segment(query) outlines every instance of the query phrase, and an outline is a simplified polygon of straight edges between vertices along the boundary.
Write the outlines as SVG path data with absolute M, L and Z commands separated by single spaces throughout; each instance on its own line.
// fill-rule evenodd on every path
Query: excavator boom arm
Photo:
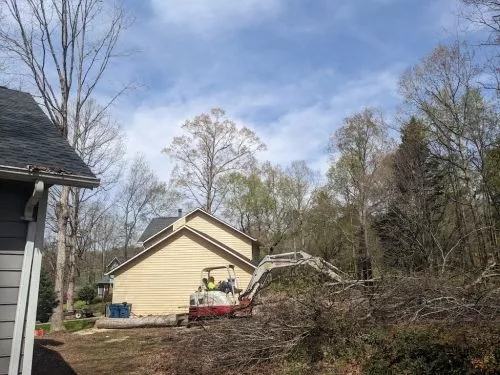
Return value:
M 311 266 L 313 268 L 329 277 L 333 280 L 340 282 L 344 279 L 344 274 L 336 267 L 326 261 L 322 258 L 313 256 L 304 252 L 293 252 L 266 256 L 259 264 L 254 272 L 247 288 L 240 296 L 240 299 L 245 299 L 251 301 L 258 290 L 260 289 L 263 278 L 273 269 L 285 267 L 293 267 L 303 265 Z

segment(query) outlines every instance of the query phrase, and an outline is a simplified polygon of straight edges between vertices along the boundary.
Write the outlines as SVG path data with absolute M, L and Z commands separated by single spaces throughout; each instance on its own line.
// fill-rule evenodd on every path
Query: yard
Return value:
M 76 373 L 80 375 L 93 374 L 160 374 L 165 372 L 163 367 L 169 358 L 174 358 L 176 352 L 180 349 L 178 344 L 183 335 L 196 333 L 196 330 L 169 328 L 153 328 L 149 329 L 105 330 L 87 329 L 72 333 L 68 332 L 61 332 L 51 333 L 43 337 L 35 339 L 35 347 L 33 367 L 33 374 L 45 374 L 49 375 L 72 374 Z
M 33 374 L 45 375 L 78 374 L 118 374 L 221 375 L 252 374 L 269 375 L 274 374 L 287 375 L 308 373 L 320 375 L 333 374 L 347 375 L 399 373 L 413 374 L 430 373 L 453 374 L 477 374 L 488 375 L 497 374 L 500 367 L 498 360 L 500 336 L 498 326 L 444 326 L 438 329 L 434 326 L 409 326 L 378 328 L 363 336 L 367 351 L 358 347 L 346 347 L 333 356 L 327 357 L 315 364 L 310 363 L 298 352 L 291 358 L 281 360 L 276 359 L 267 363 L 254 364 L 229 370 L 227 366 L 214 366 L 208 362 L 221 360 L 219 349 L 229 350 L 226 357 L 230 361 L 245 353 L 245 347 L 238 350 L 230 340 L 225 343 L 225 349 L 216 340 L 217 333 L 229 324 L 239 326 L 237 321 L 227 321 L 201 328 L 147 328 L 112 330 L 85 329 L 75 332 L 55 332 L 36 339 L 33 362 Z M 207 349 L 207 338 L 211 344 Z
M 197 327 L 193 328 L 177 327 L 122 329 L 118 330 L 89 328 L 74 332 L 55 332 L 47 334 L 43 337 L 36 337 L 33 361 L 33 375 L 108 374 L 158 374 L 181 375 L 187 374 L 220 375 L 236 375 L 241 371 L 202 370 L 197 356 L 192 354 L 198 349 L 196 335 L 207 332 L 212 328 L 208 327 L 203 328 Z M 284 374 L 281 367 L 277 364 L 272 366 L 266 365 L 260 365 L 257 372 L 262 375 L 271 374 Z

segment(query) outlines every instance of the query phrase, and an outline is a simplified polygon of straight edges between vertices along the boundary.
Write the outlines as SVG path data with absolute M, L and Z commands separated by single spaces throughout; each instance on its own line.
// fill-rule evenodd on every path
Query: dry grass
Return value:
M 81 375 L 112 374 L 166 374 L 173 375 L 196 374 L 211 375 L 210 369 L 198 362 L 199 357 L 191 354 L 197 351 L 197 336 L 205 330 L 201 328 L 145 328 L 114 330 L 89 329 L 74 333 L 66 332 L 51 333 L 41 338 L 35 338 L 35 348 L 33 368 L 33 375 L 56 375 L 77 374 Z M 258 373 L 262 375 L 277 373 L 275 366 L 264 365 L 259 368 Z M 236 375 L 237 373 L 217 371 L 217 375 Z
M 401 350 L 408 361 L 399 365 L 412 367 L 414 354 L 428 347 L 429 343 L 441 348 L 443 339 L 453 353 L 468 353 L 471 360 L 496 371 L 500 352 L 490 350 L 492 346 L 497 349 L 500 335 L 488 328 L 497 326 L 500 312 L 500 290 L 497 284 L 490 281 L 461 285 L 456 285 L 429 278 L 386 279 L 368 287 L 358 284 L 325 284 L 321 278 L 309 277 L 305 278 L 296 277 L 267 291 L 256 300 L 263 304 L 256 307 L 252 318 L 205 322 L 198 328 L 144 328 L 117 330 L 91 330 L 92 334 L 55 333 L 39 339 L 35 359 L 34 374 L 167 374 L 171 375 L 302 374 L 359 374 L 374 352 L 379 356 L 370 365 L 390 367 L 393 353 L 397 360 Z M 430 335 L 438 326 L 445 336 L 455 337 L 459 327 L 472 326 L 458 341 Z M 391 326 L 395 327 L 399 344 L 392 347 Z M 422 325 L 423 333 L 407 333 L 408 327 Z M 387 352 L 374 350 L 381 344 L 388 347 Z M 426 365 L 434 362 L 433 352 Z M 477 374 L 498 373 L 485 370 Z
M 60 333 L 53 333 L 35 340 L 36 344 L 34 359 L 33 374 L 71 374 L 69 367 L 78 374 L 159 374 L 164 373 L 157 365 L 160 360 L 167 360 L 170 355 L 173 359 L 181 349 L 180 344 L 185 335 L 196 334 L 195 330 L 181 330 L 173 328 L 153 328 L 149 329 L 111 330 L 98 331 L 87 335 L 66 332 Z

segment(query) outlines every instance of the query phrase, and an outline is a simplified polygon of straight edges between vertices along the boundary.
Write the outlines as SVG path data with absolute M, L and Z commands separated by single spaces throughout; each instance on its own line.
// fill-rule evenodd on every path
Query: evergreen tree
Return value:
M 48 321 L 51 315 L 53 310 L 58 304 L 56 293 L 55 293 L 53 281 L 51 279 L 49 274 L 46 270 L 42 268 L 40 276 L 39 291 L 37 309 L 36 319 L 43 323 Z
M 378 218 L 376 225 L 380 239 L 384 246 L 384 261 L 387 266 L 400 269 L 408 272 L 435 269 L 437 260 L 435 235 L 437 231 L 436 226 L 442 219 L 445 205 L 441 197 L 444 191 L 442 174 L 440 170 L 440 165 L 430 154 L 425 124 L 413 117 L 401 130 L 402 136 L 402 141 L 394 155 L 392 165 L 393 195 L 386 212 Z

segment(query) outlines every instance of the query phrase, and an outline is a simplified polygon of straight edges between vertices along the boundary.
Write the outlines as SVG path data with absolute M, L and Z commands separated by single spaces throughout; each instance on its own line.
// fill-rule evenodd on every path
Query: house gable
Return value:
M 175 238 L 188 232 L 206 242 L 207 243 L 216 247 L 221 251 L 225 253 L 234 261 L 238 261 L 243 262 L 252 273 L 255 267 L 248 258 L 236 251 L 218 242 L 198 231 L 193 229 L 188 226 L 184 226 L 167 236 L 157 241 L 147 248 L 135 256 L 126 261 L 106 274 L 111 274 L 116 275 L 131 267 L 143 258 L 148 256 L 152 253 L 156 251 L 167 243 Z M 177 250 L 182 252 L 182 249 Z
M 180 313 L 187 313 L 189 302 L 189 295 L 195 291 L 200 284 L 201 270 L 206 267 L 231 264 L 235 265 L 236 274 L 239 280 L 239 287 L 244 289 L 250 280 L 254 267 L 243 260 L 238 259 L 234 255 L 187 227 L 183 227 L 147 250 L 132 259 L 115 270 L 113 301 L 115 303 L 127 302 L 132 304 L 132 313 L 139 315 L 145 315 L 152 314 L 156 315 Z M 215 275 L 216 280 L 223 280 L 228 276 L 222 271 Z
M 140 240 L 143 244 L 144 248 L 149 248 L 155 243 L 167 237 L 177 230 L 184 226 L 188 226 L 220 242 L 236 251 L 249 259 L 256 261 L 258 257 L 258 249 L 259 245 L 258 241 L 229 224 L 199 208 L 197 208 L 186 215 L 172 221 L 165 221 L 164 218 L 157 218 L 152 220 L 148 227 L 141 236 Z M 163 229 L 159 229 L 158 224 L 162 219 L 164 224 Z M 151 230 L 154 226 L 155 230 Z
M 121 264 L 121 261 L 116 257 L 114 257 L 108 264 L 106 267 L 106 270 L 109 271 L 117 267 Z
M 186 216 L 186 225 L 213 238 L 241 254 L 251 260 L 252 258 L 252 244 L 256 242 L 255 240 L 239 231 L 231 226 L 200 209 L 201 210 L 196 210 Z

